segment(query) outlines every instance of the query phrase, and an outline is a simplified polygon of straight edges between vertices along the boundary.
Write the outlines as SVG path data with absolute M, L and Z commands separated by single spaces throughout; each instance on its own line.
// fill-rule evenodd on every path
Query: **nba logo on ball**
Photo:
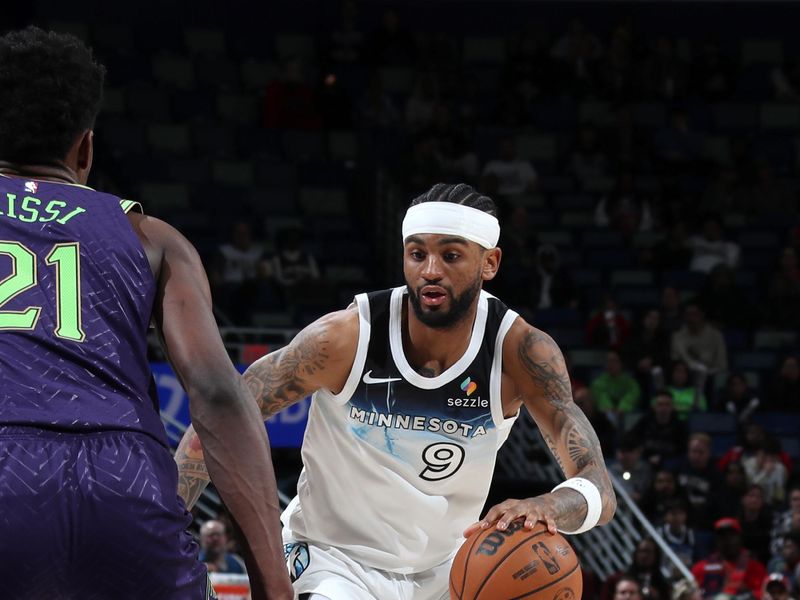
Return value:
M 461 383 L 460 387 L 468 396 L 474 393 L 477 388 L 477 384 L 474 382 L 472 382 L 470 377 L 468 377 Z

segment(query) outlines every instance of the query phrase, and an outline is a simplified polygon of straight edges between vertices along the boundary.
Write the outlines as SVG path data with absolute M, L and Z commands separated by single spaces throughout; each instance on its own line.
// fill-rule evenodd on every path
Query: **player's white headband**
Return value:
M 497 218 L 481 210 L 460 204 L 449 202 L 423 202 L 408 208 L 402 226 L 403 241 L 414 234 L 441 234 L 458 236 L 474 242 L 487 249 L 496 247 L 500 234 L 500 226 Z

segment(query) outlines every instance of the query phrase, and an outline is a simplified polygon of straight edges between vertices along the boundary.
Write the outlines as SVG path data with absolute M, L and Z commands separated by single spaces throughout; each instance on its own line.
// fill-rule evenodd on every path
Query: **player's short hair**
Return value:
M 46 164 L 65 158 L 76 137 L 84 130 L 92 128 L 101 105 L 105 68 L 94 60 L 91 50 L 74 35 L 46 31 L 31 25 L 25 29 L 8 33 L 0 38 L 0 88 L 2 92 L 0 103 L 0 159 L 17 163 Z
M 463 205 L 480 210 L 496 217 L 498 216 L 497 206 L 493 200 L 477 191 L 469 185 L 464 183 L 454 184 L 437 183 L 431 187 L 428 191 L 418 196 L 411 201 L 410 206 L 414 206 L 426 202 L 449 202 Z

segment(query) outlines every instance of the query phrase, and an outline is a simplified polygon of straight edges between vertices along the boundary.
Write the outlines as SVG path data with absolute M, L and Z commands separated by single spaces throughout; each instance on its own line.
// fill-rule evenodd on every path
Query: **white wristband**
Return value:
M 585 478 L 575 477 L 566 480 L 560 484 L 553 488 L 552 492 L 564 488 L 569 488 L 574 490 L 581 494 L 585 499 L 587 503 L 587 513 L 585 519 L 578 529 L 569 532 L 558 529 L 560 532 L 569 535 L 580 534 L 593 528 L 599 521 L 602 511 L 602 501 L 600 493 L 595 484 Z

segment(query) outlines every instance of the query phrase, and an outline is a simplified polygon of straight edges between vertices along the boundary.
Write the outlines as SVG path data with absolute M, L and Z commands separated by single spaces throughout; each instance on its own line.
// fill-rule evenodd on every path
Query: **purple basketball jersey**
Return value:
M 166 444 L 146 352 L 146 336 L 154 301 L 156 286 L 145 252 L 124 213 L 137 204 L 81 186 L 0 176 L 0 425 L 36 426 L 77 432 L 115 429 L 141 431 Z

